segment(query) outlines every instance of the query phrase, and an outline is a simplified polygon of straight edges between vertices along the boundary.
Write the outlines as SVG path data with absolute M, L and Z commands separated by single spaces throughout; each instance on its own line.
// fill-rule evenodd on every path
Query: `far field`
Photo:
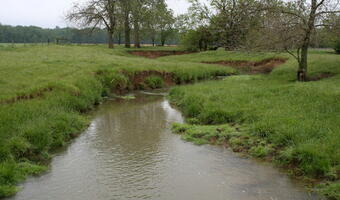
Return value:
M 285 54 L 265 53 L 229 52 L 221 50 L 148 59 L 132 55 L 121 47 L 111 50 L 103 46 L 46 46 L 20 46 L 14 48 L 0 45 L 0 197 L 12 195 L 16 190 L 15 185 L 27 175 L 45 170 L 43 162 L 49 159 L 49 152 L 65 144 L 85 128 L 88 122 L 86 115 L 82 114 L 100 102 L 104 96 L 129 90 L 154 88 L 186 83 L 193 83 L 201 80 L 212 79 L 218 76 L 232 76 L 223 79 L 176 87 L 170 90 L 170 100 L 179 107 L 187 118 L 190 125 L 176 125 L 174 129 L 183 134 L 186 139 L 201 144 L 220 139 L 221 143 L 226 142 L 255 156 L 275 160 L 281 165 L 291 167 L 297 175 L 310 178 L 317 182 L 329 181 L 333 184 L 322 188 L 322 193 L 336 199 L 340 199 L 340 66 L 340 56 L 326 50 L 312 50 L 310 54 L 310 63 L 309 74 L 315 81 L 301 83 L 295 82 L 296 60 Z M 272 58 L 284 60 L 284 64 L 278 65 L 271 73 L 244 75 L 242 63 L 255 64 Z M 175 51 L 176 47 L 160 48 L 144 47 L 142 51 L 157 50 Z M 225 127 L 242 130 L 232 135 L 224 132 Z M 202 63 L 212 63 L 225 61 L 225 65 Z M 226 65 L 235 65 L 233 68 Z

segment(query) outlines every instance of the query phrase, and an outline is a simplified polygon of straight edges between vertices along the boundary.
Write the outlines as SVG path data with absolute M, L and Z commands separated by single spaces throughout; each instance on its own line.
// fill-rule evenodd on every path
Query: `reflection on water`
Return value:
M 50 171 L 41 177 L 31 178 L 22 185 L 24 189 L 11 199 L 36 200 L 56 199 L 89 200 L 96 199 L 100 200 L 127 199 L 156 199 L 165 200 L 169 199 L 222 200 L 295 200 L 314 199 L 303 188 L 294 183 L 286 176 L 266 164 L 260 164 L 247 159 L 240 158 L 224 148 L 211 146 L 196 146 L 190 143 L 183 142 L 177 135 L 171 134 L 170 127 L 172 122 L 182 122 L 183 118 L 179 112 L 170 107 L 169 103 L 163 97 L 151 96 L 141 96 L 134 100 L 117 102 L 118 101 L 110 101 L 100 106 L 88 130 L 83 134 L 65 151 L 54 158 Z

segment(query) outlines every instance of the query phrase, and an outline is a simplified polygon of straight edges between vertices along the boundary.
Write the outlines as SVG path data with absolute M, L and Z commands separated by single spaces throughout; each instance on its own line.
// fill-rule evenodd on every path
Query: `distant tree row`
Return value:
M 34 26 L 19 26 L 1 25 L 0 23 L 0 43 L 61 43 L 75 43 L 80 44 L 84 43 L 95 44 L 104 44 L 108 42 L 107 32 L 105 29 L 97 28 L 84 28 L 80 29 L 74 28 L 61 28 L 57 27 L 52 29 L 51 28 L 47 29 Z M 161 35 L 156 32 L 154 33 L 152 38 L 148 36 L 148 30 L 142 30 L 141 33 L 141 42 L 145 44 L 154 44 L 161 45 Z M 117 44 L 121 44 L 125 43 L 125 39 L 122 30 L 116 30 L 114 34 L 114 38 L 113 42 Z M 174 30 L 169 38 L 167 36 L 167 44 L 177 44 L 179 39 L 177 34 Z
M 104 28 L 106 31 L 109 49 L 114 47 L 114 40 L 118 40 L 121 41 L 124 37 L 125 47 L 129 48 L 131 45 L 131 41 L 133 41 L 135 47 L 140 48 L 142 39 L 149 41 L 154 45 L 158 42 L 162 47 L 171 37 L 172 39 L 177 32 L 174 28 L 175 18 L 172 10 L 168 8 L 165 0 L 88 0 L 87 2 L 74 5 L 67 16 L 68 20 L 75 23 L 80 26 L 93 29 L 98 28 Z
M 79 43 L 106 43 L 106 35 L 104 30 L 98 29 L 93 30 L 85 29 L 65 28 L 61 28 L 57 27 L 53 29 L 44 29 L 39 27 L 33 26 L 17 26 L 1 25 L 0 23 L 0 43 L 46 43 L 48 42 L 52 43 L 56 42 Z

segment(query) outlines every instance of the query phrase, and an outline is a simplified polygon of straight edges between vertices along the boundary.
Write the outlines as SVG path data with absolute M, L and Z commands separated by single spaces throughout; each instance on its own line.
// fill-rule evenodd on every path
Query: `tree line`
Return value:
M 80 28 L 82 29 L 68 27 L 64 28 L 57 27 L 53 28 L 44 28 L 33 26 L 16 26 L 4 25 L 0 24 L 0 43 L 56 43 L 63 44 L 67 43 L 86 44 L 104 44 L 108 43 L 107 34 L 107 30 L 100 28 Z M 141 42 L 144 44 L 150 44 L 161 45 L 160 34 L 155 32 L 152 40 L 148 35 L 146 31 L 141 31 Z M 121 44 L 125 43 L 124 35 L 122 31 L 116 31 L 114 34 L 114 44 Z M 167 37 L 167 44 L 177 44 L 179 41 L 179 37 L 176 31 L 173 31 L 169 37 Z
M 125 47 L 131 47 L 132 40 L 135 47 L 139 48 L 141 47 L 142 35 L 145 35 L 144 39 L 150 41 L 152 45 L 155 45 L 158 40 L 160 45 L 164 46 L 167 41 L 171 38 L 173 39 L 177 32 L 173 25 L 176 21 L 172 10 L 168 8 L 165 0 L 88 0 L 87 2 L 75 4 L 68 14 L 66 19 L 80 26 L 92 29 L 99 28 L 103 28 L 106 30 L 108 45 L 109 48 L 113 48 L 115 39 L 124 38 Z
M 48 43 L 48 42 L 52 43 L 56 42 L 71 43 L 105 43 L 107 42 L 105 30 L 99 29 L 92 30 L 88 29 L 65 28 L 61 28 L 57 27 L 53 29 L 46 29 L 34 26 L 19 26 L 1 25 L 0 23 L 0 43 Z

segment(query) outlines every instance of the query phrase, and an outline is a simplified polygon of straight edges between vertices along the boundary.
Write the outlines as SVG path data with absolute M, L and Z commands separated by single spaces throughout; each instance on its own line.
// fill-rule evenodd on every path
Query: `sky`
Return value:
M 67 12 L 72 6 L 76 2 L 83 2 L 87 0 L 1 0 L 0 13 L 0 23 L 7 25 L 22 25 L 27 26 L 32 25 L 41 27 L 46 28 L 53 28 L 57 26 L 62 27 L 68 26 L 64 18 Z M 185 13 L 189 5 L 186 0 L 166 0 L 170 8 L 174 10 L 175 14 L 180 14 Z

